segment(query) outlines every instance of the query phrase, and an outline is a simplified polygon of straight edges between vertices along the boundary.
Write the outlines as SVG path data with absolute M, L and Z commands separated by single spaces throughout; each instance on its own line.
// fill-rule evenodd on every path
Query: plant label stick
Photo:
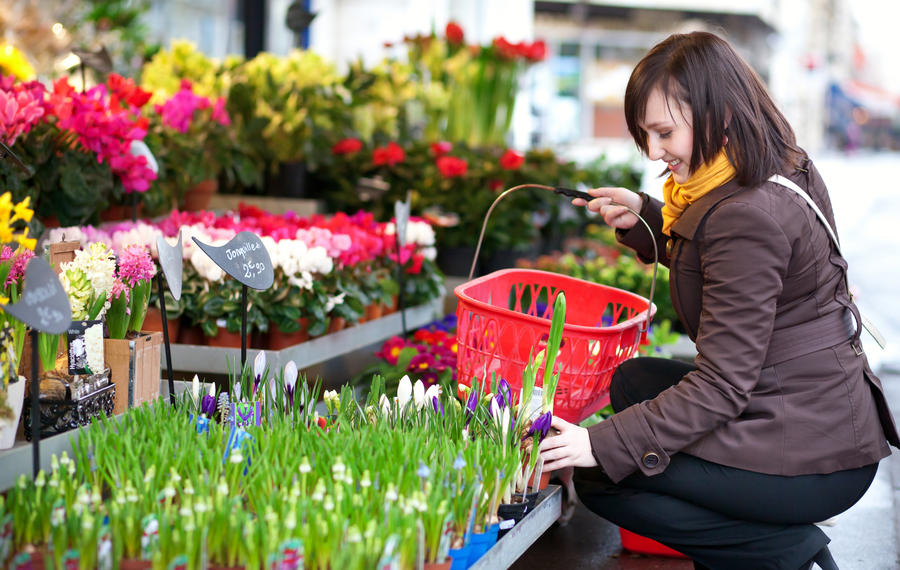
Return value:
M 162 281 L 164 276 L 173 297 L 177 302 L 180 298 L 182 289 L 183 267 L 183 248 L 181 231 L 179 230 L 176 246 L 170 246 L 163 236 L 157 237 L 157 247 L 160 266 L 162 271 L 157 274 L 157 282 L 164 340 L 164 348 L 166 357 L 169 393 L 170 404 L 175 407 L 174 379 L 165 303 L 165 289 Z
M 404 288 L 405 289 L 403 281 L 404 269 L 403 257 L 402 253 L 406 243 L 406 231 L 410 215 L 411 204 L 409 194 L 406 201 L 395 201 L 394 207 L 395 213 L 395 235 L 398 253 L 398 281 L 399 287 L 398 300 L 399 310 L 401 314 L 401 318 L 403 337 L 407 337 L 407 331 L 405 315 Z

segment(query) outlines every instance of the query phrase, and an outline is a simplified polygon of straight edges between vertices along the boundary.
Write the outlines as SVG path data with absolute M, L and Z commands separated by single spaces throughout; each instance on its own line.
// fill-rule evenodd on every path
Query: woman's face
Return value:
M 666 161 L 675 181 L 680 184 L 685 183 L 690 176 L 689 167 L 691 161 L 693 141 L 692 116 L 690 108 L 673 97 L 667 100 L 661 89 L 655 88 L 648 99 L 644 119 L 638 124 L 647 134 L 647 146 L 649 159 Z

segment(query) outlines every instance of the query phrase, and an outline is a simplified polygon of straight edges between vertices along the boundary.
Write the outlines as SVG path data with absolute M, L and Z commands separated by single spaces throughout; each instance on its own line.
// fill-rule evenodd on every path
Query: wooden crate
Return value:
M 111 380 L 116 386 L 116 398 L 113 414 L 119 414 L 130 408 L 146 402 L 152 402 L 158 398 L 161 375 L 162 332 L 143 331 L 139 336 L 133 339 L 104 339 L 104 346 L 106 362 L 110 368 Z

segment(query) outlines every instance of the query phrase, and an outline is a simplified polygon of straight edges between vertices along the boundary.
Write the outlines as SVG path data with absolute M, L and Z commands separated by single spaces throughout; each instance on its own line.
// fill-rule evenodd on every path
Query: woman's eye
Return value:
M 667 131 L 667 132 L 660 133 L 659 137 L 662 139 L 666 139 L 670 137 L 671 133 L 671 131 Z

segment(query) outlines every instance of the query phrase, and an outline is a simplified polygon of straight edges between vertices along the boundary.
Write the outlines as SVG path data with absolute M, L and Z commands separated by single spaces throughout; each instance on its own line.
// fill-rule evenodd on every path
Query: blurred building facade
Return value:
M 511 41 L 538 38 L 547 40 L 550 55 L 546 62 L 533 68 L 521 86 L 510 143 L 521 148 L 534 145 L 553 146 L 578 158 L 596 156 L 597 152 L 634 153 L 622 115 L 622 94 L 632 68 L 650 47 L 671 33 L 705 30 L 725 36 L 760 75 L 794 127 L 801 145 L 813 152 L 826 148 L 893 144 L 884 137 L 867 131 L 890 131 L 897 122 L 897 101 L 868 83 L 849 0 L 633 0 L 607 1 L 583 0 L 353 0 L 153 0 L 149 23 L 164 46 L 173 38 L 190 38 L 205 52 L 214 56 L 246 52 L 248 34 L 258 36 L 258 49 L 284 54 L 294 47 L 308 47 L 342 66 L 360 57 L 370 65 L 391 52 L 387 44 L 399 42 L 404 36 L 442 31 L 449 20 L 462 24 L 469 42 L 484 43 L 501 34 Z M 288 27 L 289 11 L 301 9 L 314 17 L 304 34 Z

